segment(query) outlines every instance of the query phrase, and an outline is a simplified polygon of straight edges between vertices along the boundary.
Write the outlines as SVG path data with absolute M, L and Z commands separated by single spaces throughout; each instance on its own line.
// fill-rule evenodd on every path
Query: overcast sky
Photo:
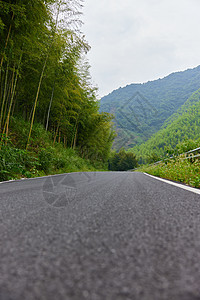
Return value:
M 141 83 L 156 79 L 161 78 L 173 72 L 195 67 L 200 64 L 200 0 L 85 0 L 85 6 L 83 10 L 84 15 L 83 17 L 84 25 L 82 29 L 89 43 L 92 47 L 88 55 L 89 60 L 91 67 L 91 74 L 94 82 L 99 88 L 99 95 L 103 96 L 109 93 L 113 90 L 131 83 Z

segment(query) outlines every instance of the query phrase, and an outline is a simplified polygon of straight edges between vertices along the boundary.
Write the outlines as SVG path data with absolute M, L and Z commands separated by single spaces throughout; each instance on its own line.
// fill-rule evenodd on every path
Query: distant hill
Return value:
M 199 143 L 196 144 L 195 141 L 200 140 L 200 89 L 192 94 L 192 95 L 179 110 L 166 121 L 162 129 L 155 134 L 146 142 L 129 150 L 137 154 L 137 156 L 142 158 L 144 160 L 148 157 L 156 157 L 165 156 L 168 151 L 172 153 L 179 143 L 183 143 L 187 144 L 190 139 L 194 141 L 194 146 L 189 147 L 200 147 Z M 192 149 L 185 149 L 186 151 Z
M 178 113 L 179 108 L 183 105 L 192 94 L 194 92 L 200 88 L 200 65 L 198 67 L 181 72 L 173 73 L 164 78 L 142 84 L 132 84 L 114 91 L 101 99 L 100 111 L 103 111 L 113 113 L 115 116 L 115 122 L 118 135 L 114 142 L 114 146 L 117 150 L 122 147 L 131 148 L 146 141 L 161 128 L 168 125 L 172 121 L 175 116 L 174 113 Z M 168 119 L 167 123 L 164 122 Z

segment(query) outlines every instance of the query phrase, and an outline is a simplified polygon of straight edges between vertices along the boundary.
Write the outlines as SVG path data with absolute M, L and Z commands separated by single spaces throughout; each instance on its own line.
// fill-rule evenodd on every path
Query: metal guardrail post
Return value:
M 176 156 L 172 156 L 166 159 L 158 161 L 154 163 L 148 165 L 150 166 L 154 165 L 159 164 L 164 161 L 175 158 L 179 156 L 184 155 L 191 154 L 197 151 L 200 152 L 200 147 L 195 149 L 194 149 Z M 200 154 L 196 154 L 198 155 L 190 156 L 183 158 L 183 160 L 186 159 L 188 159 L 200 157 Z M 134 171 L 138 169 L 137 167 L 136 169 L 128 170 L 129 171 Z
M 166 160 L 175 158 L 179 156 L 184 155 L 191 154 L 197 151 L 200 152 L 200 147 L 195 149 L 194 149 L 176 156 L 172 156 L 166 159 L 164 159 L 164 161 Z M 193 156 L 189 156 L 185 158 L 182 159 L 188 159 L 200 157 L 200 154 L 198 154 Z M 157 161 L 159 162 L 155 162 L 154 165 L 161 163 L 163 161 Z

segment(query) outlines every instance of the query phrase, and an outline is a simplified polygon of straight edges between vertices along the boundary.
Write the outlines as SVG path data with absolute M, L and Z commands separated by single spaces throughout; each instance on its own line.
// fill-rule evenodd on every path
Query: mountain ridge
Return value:
M 184 71 L 174 72 L 163 78 L 143 83 L 130 84 L 113 91 L 109 94 L 101 99 L 100 111 L 109 112 L 115 114 L 115 124 L 118 135 L 114 143 L 115 150 L 118 150 L 122 147 L 131 148 L 146 141 L 159 130 L 160 130 L 165 123 L 187 100 L 200 86 L 200 66 L 188 69 Z M 140 96 L 135 97 L 133 96 L 137 94 Z
M 162 80 L 174 75 L 175 74 L 183 73 L 187 71 L 193 70 L 199 68 L 200 68 L 200 65 L 197 65 L 197 66 L 193 68 L 189 68 L 185 70 L 181 71 L 176 71 L 169 74 L 165 76 L 161 77 L 158 78 L 154 80 L 149 80 L 144 82 L 138 83 L 140 82 L 136 83 L 131 83 L 124 86 L 120 86 L 120 87 L 115 89 L 109 93 L 103 96 L 101 99 L 106 98 L 108 96 L 109 96 L 117 91 L 121 89 L 125 89 L 126 88 L 134 85 L 135 86 L 139 86 L 144 85 L 158 81 Z
M 133 151 L 137 156 L 141 158 L 141 162 L 149 161 L 148 160 L 149 157 L 154 157 L 155 159 L 165 157 L 167 153 L 173 153 L 181 147 L 182 151 L 183 152 L 191 150 L 191 146 L 192 148 L 199 147 L 200 139 L 200 89 L 199 89 L 191 95 L 183 106 L 180 108 L 179 113 L 175 113 L 175 114 L 167 125 L 154 134 L 149 140 L 142 144 L 130 149 L 131 153 Z M 188 144 L 190 148 L 186 148 Z M 185 148 L 183 148 L 183 143 L 184 145 Z

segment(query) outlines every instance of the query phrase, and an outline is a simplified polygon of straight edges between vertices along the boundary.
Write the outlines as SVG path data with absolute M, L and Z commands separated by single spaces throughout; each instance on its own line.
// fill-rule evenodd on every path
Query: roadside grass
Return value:
M 171 180 L 187 184 L 188 185 L 193 187 L 200 188 L 200 160 L 198 159 L 185 159 L 185 156 L 180 156 L 180 157 L 155 165 L 143 166 L 136 170 L 138 171 L 145 172 L 152 175 Z
M 0 181 L 13 180 L 11 179 L 29 178 L 57 174 L 75 172 L 103 171 L 107 170 L 107 165 L 100 162 L 92 162 L 89 160 L 80 157 L 77 151 L 70 148 L 65 148 L 62 143 L 55 143 L 54 148 L 53 145 L 51 134 L 45 131 L 43 127 L 39 124 L 35 124 L 33 128 L 33 134 L 31 138 L 29 150 L 24 150 L 27 139 L 27 136 L 29 123 L 19 119 L 13 119 L 11 125 L 9 136 L 6 140 L 3 136 L 0 149 Z

